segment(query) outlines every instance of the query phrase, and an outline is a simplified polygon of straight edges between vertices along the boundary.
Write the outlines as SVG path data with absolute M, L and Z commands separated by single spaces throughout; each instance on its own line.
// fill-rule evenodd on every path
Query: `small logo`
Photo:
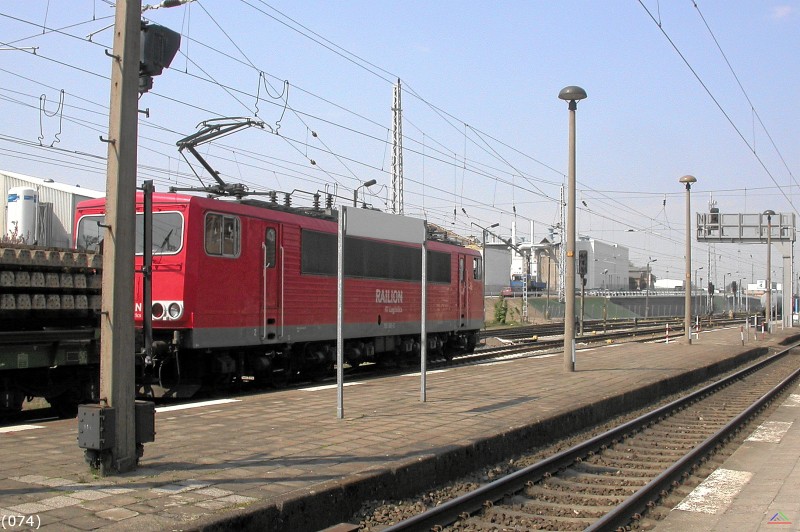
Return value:
M 790 525 L 791 521 L 781 512 L 777 512 L 777 513 L 773 515 L 770 519 L 768 523 L 770 525 Z

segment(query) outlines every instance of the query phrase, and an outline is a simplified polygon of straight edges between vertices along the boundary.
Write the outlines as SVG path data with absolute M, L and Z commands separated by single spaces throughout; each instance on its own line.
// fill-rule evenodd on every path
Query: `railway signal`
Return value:
M 578 273 L 581 277 L 585 277 L 588 271 L 588 250 L 580 250 L 578 253 Z

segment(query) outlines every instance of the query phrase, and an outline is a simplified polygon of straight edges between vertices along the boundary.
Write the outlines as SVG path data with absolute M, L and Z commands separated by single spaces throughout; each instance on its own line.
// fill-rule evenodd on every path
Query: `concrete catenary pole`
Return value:
M 138 120 L 138 80 L 140 57 L 141 0 L 117 0 L 112 63 L 107 162 L 106 209 L 106 234 L 104 238 L 102 295 L 100 401 L 115 410 L 115 441 L 110 458 L 101 465 L 101 474 L 128 472 L 136 467 L 134 359 L 134 284 L 135 208 Z

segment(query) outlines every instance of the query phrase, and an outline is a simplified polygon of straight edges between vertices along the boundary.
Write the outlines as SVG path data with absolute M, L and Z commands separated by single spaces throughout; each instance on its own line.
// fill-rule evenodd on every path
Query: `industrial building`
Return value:
M 46 247 L 72 247 L 72 230 L 76 205 L 83 200 L 104 197 L 106 193 L 81 187 L 56 182 L 50 178 L 39 178 L 6 171 L 0 170 L 0 185 L 3 195 L 7 199 L 2 214 L 3 241 L 42 245 Z

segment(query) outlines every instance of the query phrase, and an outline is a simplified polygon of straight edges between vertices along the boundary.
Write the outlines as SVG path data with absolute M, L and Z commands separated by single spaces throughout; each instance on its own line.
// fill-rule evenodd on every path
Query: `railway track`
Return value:
M 585 321 L 584 326 L 584 336 L 593 335 L 603 332 L 626 330 L 650 330 L 654 328 L 664 330 L 667 324 L 673 334 L 679 335 L 683 328 L 683 318 L 651 318 L 650 319 L 622 320 L 605 321 L 601 320 Z M 539 324 L 500 329 L 485 330 L 480 332 L 480 339 L 485 340 L 491 338 L 500 338 L 508 340 L 523 340 L 535 337 L 562 336 L 564 327 L 562 322 L 557 324 Z M 746 320 L 744 316 L 730 318 L 706 318 L 700 321 L 703 329 L 711 328 L 733 324 L 741 324 Z
M 663 328 L 667 324 L 674 328 L 682 328 L 683 319 L 675 317 L 676 318 L 657 318 L 629 320 L 585 320 L 584 325 L 584 333 L 586 334 L 624 329 L 646 328 L 656 326 Z M 545 324 L 526 325 L 502 329 L 483 330 L 480 334 L 481 339 L 493 337 L 499 337 L 511 339 L 522 339 L 533 336 L 542 336 L 563 335 L 564 323 L 549 323 Z M 706 319 L 702 323 L 706 325 Z
M 556 334 L 549 336 L 530 334 L 531 329 L 523 335 L 515 331 L 505 335 L 502 331 L 492 337 L 503 344 L 479 349 L 473 354 L 455 358 L 454 360 L 471 359 L 477 360 L 495 358 L 520 354 L 529 354 L 538 355 L 553 349 L 559 349 L 563 347 L 563 326 Z M 613 330 L 603 332 L 599 329 L 586 331 L 584 335 L 576 337 L 576 343 L 585 345 L 602 344 L 618 341 L 639 341 L 643 342 L 664 340 L 668 337 L 664 321 L 645 325 L 638 324 L 634 327 L 623 328 L 621 323 Z M 705 324 L 707 328 L 716 328 L 742 324 L 742 319 L 719 319 L 710 321 Z M 677 339 L 683 335 L 682 323 L 670 327 L 669 338 Z M 627 325 L 633 325 L 633 322 L 626 322 Z M 491 338 L 487 336 L 484 340 Z
M 686 396 L 526 467 L 389 527 L 385 531 L 460 530 L 623 530 L 641 520 L 646 511 L 668 496 L 669 491 L 730 439 L 800 376 L 798 356 L 789 354 L 789 348 Z M 411 501 L 409 508 L 423 508 L 428 502 Z M 404 513 L 394 505 L 396 515 Z

